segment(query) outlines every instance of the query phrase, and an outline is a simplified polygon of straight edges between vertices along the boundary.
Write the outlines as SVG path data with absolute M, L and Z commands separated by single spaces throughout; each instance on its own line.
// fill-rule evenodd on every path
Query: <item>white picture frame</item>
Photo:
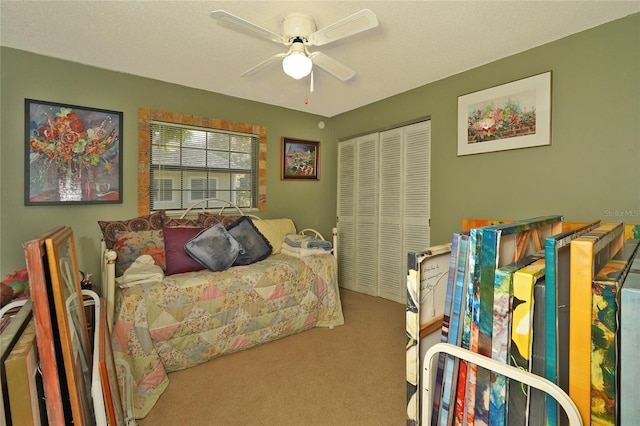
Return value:
M 458 156 L 547 145 L 551 143 L 551 71 L 501 85 L 464 95 L 458 97 L 457 137 L 458 141 L 457 152 Z

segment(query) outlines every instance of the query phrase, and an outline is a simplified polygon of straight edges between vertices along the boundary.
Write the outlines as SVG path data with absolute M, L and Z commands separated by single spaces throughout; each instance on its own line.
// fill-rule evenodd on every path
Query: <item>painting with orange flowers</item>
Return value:
M 44 205 L 122 203 L 122 131 L 123 125 L 122 112 L 27 99 L 25 99 L 25 205 Z
M 534 76 L 458 97 L 458 156 L 464 155 L 545 145 L 550 145 L 551 77 L 551 73 L 548 72 Z

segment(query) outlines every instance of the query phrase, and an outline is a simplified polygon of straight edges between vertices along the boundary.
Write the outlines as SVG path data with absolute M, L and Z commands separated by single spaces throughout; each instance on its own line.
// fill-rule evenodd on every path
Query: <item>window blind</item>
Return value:
M 150 127 L 151 131 L 150 170 L 150 210 L 181 210 L 198 201 L 213 197 L 227 200 L 243 208 L 257 208 L 258 189 L 258 135 L 229 132 L 157 122 L 153 122 Z M 215 203 L 204 207 L 216 207 Z

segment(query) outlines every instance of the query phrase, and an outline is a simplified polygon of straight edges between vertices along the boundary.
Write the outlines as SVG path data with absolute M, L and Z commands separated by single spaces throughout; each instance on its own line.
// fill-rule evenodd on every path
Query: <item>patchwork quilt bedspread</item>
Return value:
M 344 322 L 337 281 L 337 261 L 333 255 L 317 255 L 299 258 L 277 253 L 262 261 L 246 266 L 236 266 L 221 272 L 202 271 L 166 276 L 162 282 L 137 285 L 119 290 L 112 338 L 114 357 L 127 362 L 132 380 L 134 415 L 138 418 L 145 417 L 168 385 L 168 373 L 190 367 L 223 355 L 251 347 L 318 326 L 329 327 L 340 325 Z

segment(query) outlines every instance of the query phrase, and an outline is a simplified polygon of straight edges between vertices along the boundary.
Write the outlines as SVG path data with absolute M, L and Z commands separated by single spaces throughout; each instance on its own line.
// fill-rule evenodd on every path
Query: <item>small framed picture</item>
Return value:
M 320 159 L 319 142 L 302 140 L 282 137 L 281 160 L 281 180 L 319 180 L 319 163 Z

